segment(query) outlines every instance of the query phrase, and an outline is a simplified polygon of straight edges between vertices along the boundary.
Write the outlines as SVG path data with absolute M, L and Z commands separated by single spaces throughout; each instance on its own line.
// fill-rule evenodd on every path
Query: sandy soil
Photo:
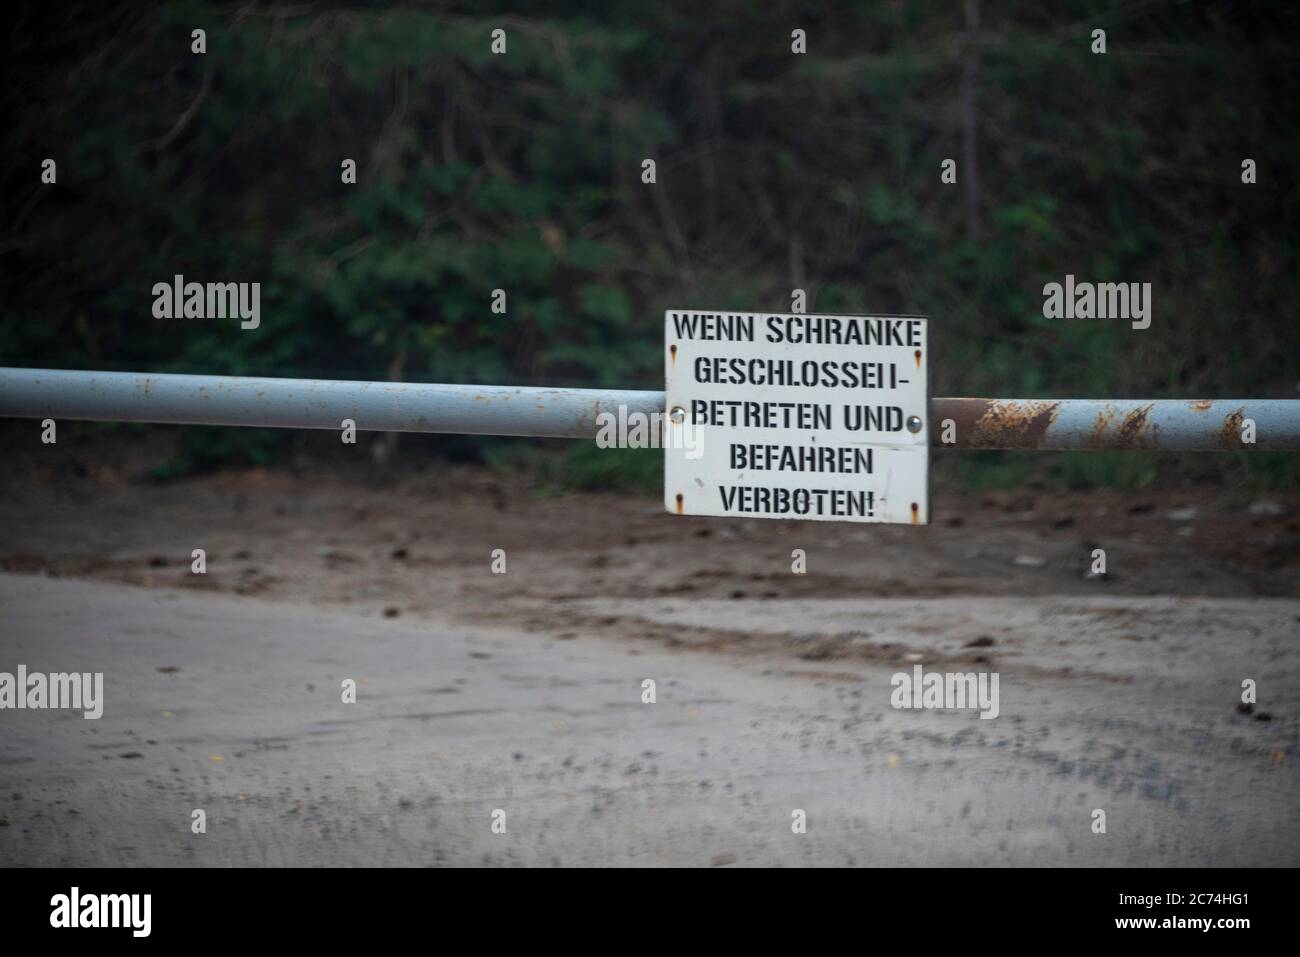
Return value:
M 0 483 L 0 669 L 105 670 L 113 704 L 98 723 L 62 712 L 0 712 L 0 864 L 559 863 L 748 864 L 1300 864 L 1300 500 L 1272 495 L 1266 504 L 1219 490 L 1125 494 L 939 493 L 930 528 L 674 518 L 648 496 L 594 494 L 536 497 L 528 484 L 471 469 L 430 467 L 378 485 L 373 469 L 248 470 L 162 485 L 144 484 L 110 454 L 41 460 L 24 451 Z M 928 669 L 999 671 L 1002 714 L 985 722 L 969 712 L 899 711 L 889 707 L 890 675 L 919 663 Z M 1258 681 L 1261 703 L 1248 715 L 1235 707 L 1243 677 Z M 340 678 L 363 679 L 356 706 L 339 702 Z M 1088 577 L 1091 550 L 1105 548 L 1109 575 Z M 209 809 L 209 834 L 188 832 L 193 807 Z M 790 834 L 791 809 L 808 811 L 808 834 Z M 492 809 L 508 810 L 508 835 L 490 833 Z M 1092 809 L 1107 809 L 1108 835 L 1090 833 Z M 659 682 L 658 704 L 640 703 L 643 678 Z M 206 549 L 207 574 L 191 574 L 191 549 Z M 793 548 L 807 552 L 807 575 L 791 574 Z M 492 550 L 505 550 L 507 574 L 492 574 Z

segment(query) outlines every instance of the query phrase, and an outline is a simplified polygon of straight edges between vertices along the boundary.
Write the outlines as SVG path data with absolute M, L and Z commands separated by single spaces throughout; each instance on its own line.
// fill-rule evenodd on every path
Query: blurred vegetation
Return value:
M 808 289 L 810 311 L 916 312 L 934 317 L 934 395 L 1295 397 L 1300 374 L 1300 195 L 1296 188 L 1298 7 L 1292 2 L 1031 2 L 779 4 L 547 0 L 513 4 L 509 15 L 470 3 L 189 3 L 16 3 L 7 10 L 0 359 L 9 365 L 646 388 L 662 387 L 662 310 L 679 306 L 788 310 L 792 287 Z M 951 465 L 979 485 L 1034 468 L 1067 486 L 1148 484 L 1185 458 L 991 455 Z M 1152 282 L 1155 318 L 1145 333 L 1118 321 L 1044 320 L 1041 287 L 1069 273 L 1093 281 Z M 243 332 L 234 321 L 153 319 L 150 288 L 178 273 L 194 280 L 262 283 L 262 326 Z M 276 457 L 277 433 L 196 428 L 174 471 Z M 647 455 L 599 453 L 575 442 L 554 481 L 579 485 L 658 481 Z M 1219 456 L 1202 479 L 1297 484 L 1295 456 Z M 58 188 L 39 184 L 40 161 L 58 160 Z M 941 162 L 958 159 L 958 185 L 940 184 Z M 491 30 L 507 30 L 508 54 L 490 54 Z M 490 312 L 492 289 L 508 291 L 508 315 Z M 641 184 L 641 160 L 657 159 L 657 185 Z M 791 54 L 792 29 L 807 31 L 808 55 Z M 1241 183 L 1242 158 L 1258 162 L 1258 184 Z M 189 52 L 194 27 L 207 30 L 207 54 Z M 1090 52 L 1092 29 L 1107 30 L 1107 54 Z M 340 182 L 344 158 L 357 161 L 357 184 Z

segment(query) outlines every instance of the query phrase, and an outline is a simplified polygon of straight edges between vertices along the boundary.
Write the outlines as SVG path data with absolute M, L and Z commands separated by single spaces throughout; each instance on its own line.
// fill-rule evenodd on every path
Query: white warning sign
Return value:
M 666 419 L 665 426 L 665 507 L 672 514 L 831 521 L 924 524 L 929 522 L 928 321 L 921 317 L 750 313 L 669 310 L 665 318 Z

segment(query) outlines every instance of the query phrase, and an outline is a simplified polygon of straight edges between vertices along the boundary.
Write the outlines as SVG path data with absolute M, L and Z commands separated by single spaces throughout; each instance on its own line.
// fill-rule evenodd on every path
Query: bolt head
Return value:
M 920 432 L 923 426 L 923 423 L 920 417 L 913 415 L 907 418 L 906 423 L 906 427 L 910 433 L 916 434 Z
M 677 406 L 670 410 L 669 416 L 671 421 L 675 424 L 680 425 L 685 421 L 686 414 L 684 408 Z

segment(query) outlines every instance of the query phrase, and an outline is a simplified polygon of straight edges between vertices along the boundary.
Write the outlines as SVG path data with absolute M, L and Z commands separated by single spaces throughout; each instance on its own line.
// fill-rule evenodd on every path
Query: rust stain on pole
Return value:
M 1115 410 L 1108 406 L 1104 406 L 1096 415 L 1089 433 L 1091 446 L 1103 447 L 1106 436 L 1112 428 L 1115 418 Z
M 970 448 L 1038 448 L 1057 416 L 1060 401 L 1008 401 L 981 399 L 962 399 L 958 400 L 934 400 L 938 419 L 951 418 L 955 424 L 959 447 Z
M 1140 448 L 1146 445 L 1149 437 L 1149 415 L 1156 406 L 1152 403 L 1133 410 L 1126 415 L 1118 428 L 1113 442 L 1107 443 L 1110 448 Z
M 1225 417 L 1223 425 L 1220 431 L 1220 443 L 1226 449 L 1239 449 L 1243 447 L 1242 438 L 1242 429 L 1245 417 L 1244 408 L 1240 408 Z

